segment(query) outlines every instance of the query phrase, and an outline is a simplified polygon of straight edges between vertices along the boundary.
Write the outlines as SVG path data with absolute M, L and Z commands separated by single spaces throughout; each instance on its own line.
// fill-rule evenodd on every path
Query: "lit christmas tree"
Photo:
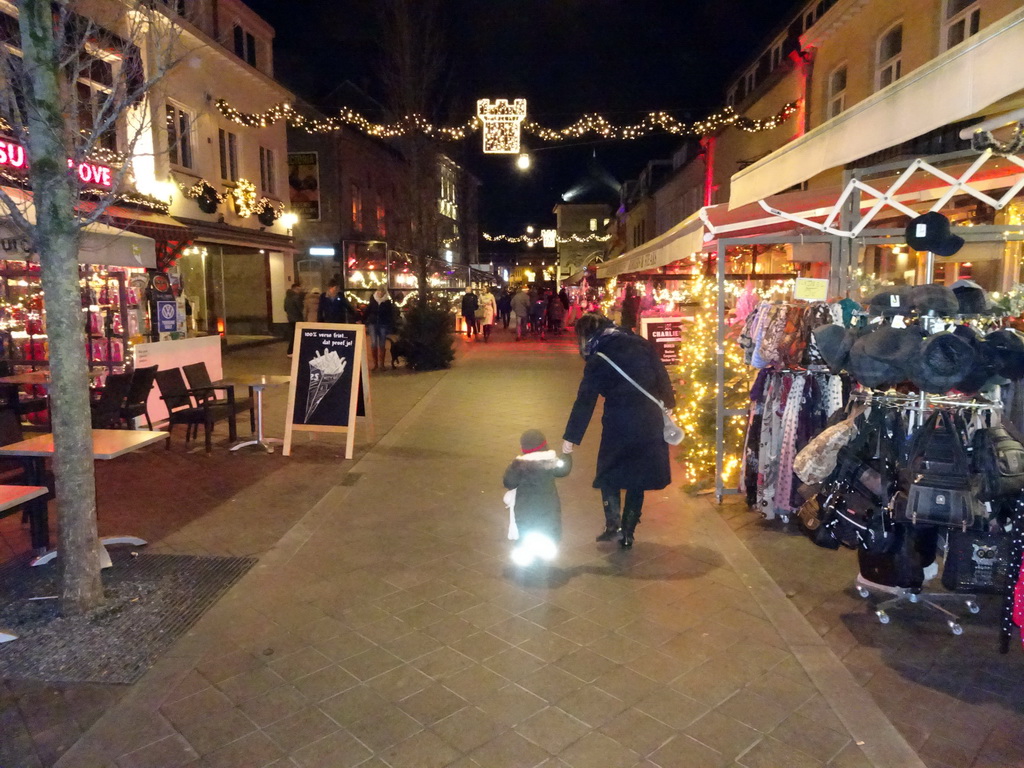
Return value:
M 678 450 L 678 457 L 683 466 L 684 488 L 690 491 L 699 491 L 714 487 L 716 466 L 716 379 L 717 283 L 712 279 L 698 276 L 689 287 L 689 303 L 694 305 L 693 320 L 684 325 L 679 357 L 680 364 L 670 369 L 677 400 L 675 411 L 677 421 L 687 434 Z M 744 363 L 742 351 L 736 342 L 742 325 L 737 324 L 727 329 L 725 349 L 725 408 L 730 409 L 745 409 L 749 402 L 749 391 L 754 371 Z M 723 479 L 726 487 L 737 487 L 741 465 L 746 416 L 727 417 L 725 431 L 725 460 L 723 468 Z

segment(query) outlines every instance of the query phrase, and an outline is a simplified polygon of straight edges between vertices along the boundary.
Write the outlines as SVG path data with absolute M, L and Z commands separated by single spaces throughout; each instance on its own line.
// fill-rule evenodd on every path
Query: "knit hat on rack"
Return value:
M 987 296 L 983 288 L 974 281 L 961 279 L 955 282 L 951 287 L 958 300 L 960 315 L 976 315 L 989 313 L 991 309 Z
M 826 324 L 813 329 L 812 335 L 820 355 L 832 373 L 838 373 L 846 367 L 851 349 L 855 340 L 855 336 L 842 326 L 835 324 Z
M 944 394 L 957 387 L 974 365 L 975 351 L 971 344 L 956 334 L 948 332 L 941 332 L 932 335 L 925 339 L 910 364 L 910 380 L 923 392 L 934 394 Z
M 910 288 L 906 286 L 889 286 L 883 291 L 872 297 L 869 301 L 869 312 L 874 315 L 880 315 L 889 317 L 908 314 L 911 308 L 911 297 Z
M 524 432 L 520 439 L 521 448 L 523 453 L 531 453 L 547 449 L 547 442 L 543 433 L 535 429 L 531 429 Z
M 956 295 L 951 289 L 944 285 L 935 283 L 912 287 L 910 295 L 911 306 L 920 315 L 925 315 L 933 311 L 937 317 L 952 317 L 959 314 L 960 305 Z
M 893 386 L 907 379 L 909 363 L 915 355 L 921 343 L 921 337 L 918 332 L 905 328 L 899 329 L 888 326 L 884 326 L 856 340 L 851 349 L 848 368 L 854 379 L 863 385 L 875 389 Z
M 1008 379 L 1017 380 L 1024 378 L 1024 338 L 1017 331 L 1010 329 L 1001 329 L 988 333 L 985 338 L 986 345 L 992 348 L 998 361 L 998 374 Z

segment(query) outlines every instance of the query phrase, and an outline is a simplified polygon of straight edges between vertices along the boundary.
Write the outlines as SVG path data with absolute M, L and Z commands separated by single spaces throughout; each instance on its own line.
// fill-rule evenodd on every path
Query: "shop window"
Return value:
M 597 218 L 591 218 L 589 222 L 589 228 L 591 232 L 597 232 Z
M 386 214 L 386 209 L 383 197 L 379 192 L 376 198 L 376 212 L 377 232 L 380 237 L 386 237 L 387 233 Z
M 358 184 L 351 184 L 351 210 L 353 227 L 357 230 L 361 229 L 363 213 L 362 208 L 362 197 L 361 190 Z
M 257 67 L 257 42 L 255 36 L 247 31 L 240 24 L 235 24 L 233 28 L 233 35 L 234 51 L 238 57 L 252 66 Z
M 220 171 L 222 179 L 230 181 L 237 181 L 239 177 L 238 170 L 238 140 L 236 134 L 219 128 Z
M 827 115 L 827 120 L 835 117 L 845 110 L 845 101 L 847 85 L 847 66 L 844 64 L 833 71 L 828 80 Z
M 977 33 L 980 28 L 980 0 L 945 0 L 945 10 L 943 26 L 943 38 L 946 49 L 951 48 Z
M 899 79 L 902 75 L 902 41 L 903 35 L 902 24 L 897 24 L 885 32 L 879 40 L 876 55 L 876 91 L 884 88 Z
M 192 168 L 194 163 L 194 155 L 193 118 L 192 114 L 180 106 L 168 101 L 166 108 L 166 120 L 168 155 L 171 164 L 187 168 Z
M 260 182 L 261 190 L 264 194 L 271 195 L 276 195 L 275 160 L 275 154 L 273 150 L 261 146 L 259 149 L 260 161 Z

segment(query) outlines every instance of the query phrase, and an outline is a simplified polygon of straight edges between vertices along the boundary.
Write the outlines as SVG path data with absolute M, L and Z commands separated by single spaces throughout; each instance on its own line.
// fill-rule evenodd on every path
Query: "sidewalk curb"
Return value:
M 846 727 L 867 759 L 878 768 L 925 768 L 925 764 L 863 687 L 859 685 L 851 673 L 790 600 L 720 515 L 712 502 L 708 501 L 708 513 L 704 518 L 705 524 L 724 556 L 788 646 L 822 696 Z

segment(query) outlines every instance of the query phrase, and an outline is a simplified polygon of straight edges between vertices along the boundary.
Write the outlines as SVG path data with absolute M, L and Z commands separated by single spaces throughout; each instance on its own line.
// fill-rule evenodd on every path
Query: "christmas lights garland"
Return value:
M 542 241 L 543 237 L 537 237 L 528 235 L 514 236 L 510 236 L 501 234 L 497 235 L 493 235 L 486 233 L 482 233 L 483 239 L 491 242 L 525 243 L 534 245 Z M 566 237 L 560 237 L 556 238 L 556 243 L 566 243 L 573 242 L 577 243 L 598 242 L 605 242 L 611 239 L 611 235 L 604 235 L 590 234 L 583 236 L 577 234 L 573 234 Z
M 635 139 L 660 130 L 678 136 L 706 136 L 730 126 L 752 133 L 774 129 L 787 120 L 799 109 L 798 101 L 786 104 L 776 115 L 763 119 L 754 119 L 739 115 L 730 105 L 702 120 L 689 123 L 682 122 L 665 112 L 651 112 L 638 124 L 617 126 L 596 114 L 585 115 L 572 125 L 559 129 L 550 129 L 532 121 L 524 121 L 521 128 L 545 141 L 576 139 L 592 134 L 609 139 Z M 460 126 L 435 126 L 420 115 L 408 116 L 393 124 L 374 123 L 350 108 L 343 108 L 336 117 L 310 118 L 301 115 L 288 103 L 278 104 L 261 113 L 244 113 L 230 106 L 225 99 L 217 99 L 216 106 L 223 117 L 245 127 L 266 128 L 283 119 L 292 127 L 314 134 L 330 133 L 347 126 L 356 128 L 369 135 L 381 138 L 401 136 L 414 131 L 451 141 L 461 140 L 480 129 L 482 122 L 476 115 Z

